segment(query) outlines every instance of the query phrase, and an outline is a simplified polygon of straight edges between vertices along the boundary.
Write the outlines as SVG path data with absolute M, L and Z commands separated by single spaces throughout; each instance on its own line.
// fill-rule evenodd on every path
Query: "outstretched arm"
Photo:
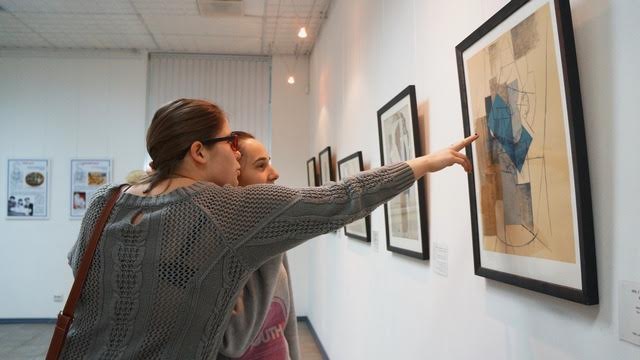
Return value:
M 435 172 L 456 164 L 460 165 L 468 172 L 472 172 L 472 165 L 469 159 L 463 154 L 459 152 L 478 138 L 477 134 L 474 135 L 470 136 L 447 148 L 413 159 L 407 161 L 407 164 L 412 168 L 416 180 L 422 177 L 428 172 Z
M 459 151 L 476 139 L 474 135 L 450 147 L 419 158 L 364 172 L 333 185 L 314 188 L 291 189 L 268 185 L 250 186 L 245 188 L 242 199 L 235 202 L 239 204 L 248 204 L 253 198 L 253 205 L 238 209 L 238 219 L 242 218 L 243 228 L 248 230 L 233 240 L 238 252 L 250 263 L 258 265 L 267 258 L 283 252 L 313 237 L 341 227 L 368 214 L 379 205 L 389 200 L 412 185 L 415 180 L 420 178 L 428 172 L 433 172 L 458 163 L 469 172 L 472 168 L 470 161 Z M 252 226 L 246 215 L 259 208 L 263 214 L 267 206 L 272 215 Z M 263 217 L 254 215 L 255 220 Z

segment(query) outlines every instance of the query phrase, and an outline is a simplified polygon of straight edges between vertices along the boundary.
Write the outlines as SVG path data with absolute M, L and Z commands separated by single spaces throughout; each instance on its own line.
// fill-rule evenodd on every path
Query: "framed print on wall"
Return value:
M 307 161 L 307 172 L 308 186 L 313 187 L 317 186 L 316 162 L 315 156 Z
M 70 218 L 81 219 L 84 215 L 88 206 L 88 202 L 92 197 L 95 191 L 100 187 L 111 182 L 112 164 L 110 159 L 72 159 L 70 168 L 71 173 L 70 198 Z
M 45 159 L 8 159 L 7 176 L 7 219 L 32 220 L 37 219 L 42 220 L 48 218 L 49 182 L 49 160 Z
M 456 47 L 460 89 L 465 135 L 479 133 L 479 139 L 466 149 L 473 162 L 474 170 L 468 177 L 472 226 L 475 271 L 477 275 L 584 304 L 598 304 L 595 249 L 589 176 L 581 99 L 569 0 L 520 0 L 510 2 Z
M 331 151 L 331 147 L 327 146 L 326 148 L 322 150 L 319 154 L 320 172 L 320 185 L 325 185 L 332 181 L 335 181 L 334 168 L 333 168 Z
M 362 155 L 361 151 L 359 151 L 338 161 L 338 166 L 339 180 L 342 180 L 348 177 L 353 176 L 364 170 Z M 349 237 L 369 242 L 371 241 L 370 228 L 370 216 L 366 216 L 365 218 L 357 220 L 349 224 L 344 227 L 345 235 Z
M 429 259 L 429 254 L 427 220 L 426 213 L 424 180 L 421 179 L 385 204 L 385 214 L 387 246 L 387 250 L 422 259 Z M 415 86 L 410 85 L 377 111 L 379 134 L 379 140 L 382 165 L 390 164 L 411 159 L 421 155 Z

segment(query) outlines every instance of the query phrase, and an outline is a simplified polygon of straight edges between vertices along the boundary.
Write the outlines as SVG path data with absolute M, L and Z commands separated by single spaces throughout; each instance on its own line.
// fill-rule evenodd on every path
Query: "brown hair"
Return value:
M 238 135 L 238 139 L 239 141 L 251 139 L 255 139 L 255 136 L 247 132 L 243 131 L 233 131 L 233 133 Z
M 239 146 L 239 150 L 241 154 L 241 157 L 239 161 L 243 168 L 246 161 L 246 156 L 244 156 L 244 150 L 243 143 L 241 143 L 245 140 L 255 139 L 255 136 L 254 136 L 250 133 L 243 131 L 234 131 L 233 133 L 237 135 L 238 137 Z
M 178 99 L 163 106 L 157 110 L 148 129 L 146 138 L 147 150 L 153 162 L 149 164 L 153 171 L 149 176 L 139 182 L 143 184 L 150 184 L 143 193 L 148 193 L 160 182 L 174 176 L 177 169 L 192 143 L 196 141 L 202 141 L 218 133 L 221 129 L 226 118 L 224 112 L 216 105 L 207 101 L 192 99 Z

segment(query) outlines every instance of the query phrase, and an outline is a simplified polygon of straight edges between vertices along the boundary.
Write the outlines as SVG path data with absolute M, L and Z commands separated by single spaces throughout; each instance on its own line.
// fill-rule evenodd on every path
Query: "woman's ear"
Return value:
M 196 141 L 192 143 L 190 148 L 188 154 L 196 164 L 203 164 L 207 162 L 206 157 L 207 154 L 205 154 L 206 150 L 204 146 L 201 142 L 197 141 Z

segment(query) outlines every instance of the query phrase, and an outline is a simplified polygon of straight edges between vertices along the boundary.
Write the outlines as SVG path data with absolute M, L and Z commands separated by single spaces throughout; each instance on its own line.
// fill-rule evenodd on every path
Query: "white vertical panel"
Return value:
M 270 86 L 271 68 L 271 58 L 263 56 L 237 56 L 186 54 L 158 54 L 149 54 L 149 62 L 147 112 L 147 128 L 157 108 L 178 98 L 194 98 L 203 99 L 216 103 L 228 114 L 231 129 L 247 131 L 255 135 L 270 151 L 271 145 Z

